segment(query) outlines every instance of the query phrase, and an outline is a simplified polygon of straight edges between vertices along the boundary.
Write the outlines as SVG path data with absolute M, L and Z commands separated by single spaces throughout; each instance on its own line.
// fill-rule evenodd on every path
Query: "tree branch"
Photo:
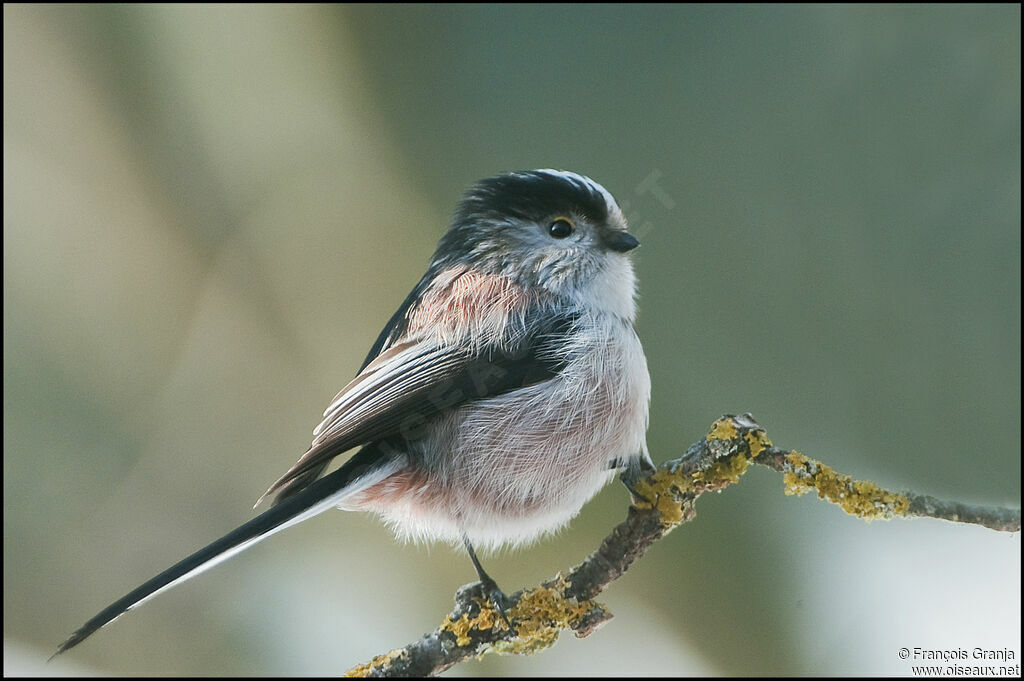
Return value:
M 390 652 L 349 670 L 347 676 L 422 676 L 438 674 L 466 658 L 490 651 L 504 653 L 532 653 L 554 644 L 562 630 L 569 630 L 582 639 L 613 617 L 602 605 L 592 600 L 628 569 L 652 544 L 680 524 L 695 518 L 695 500 L 706 492 L 720 490 L 738 481 L 753 461 L 783 473 L 786 495 L 801 495 L 815 490 L 818 496 L 867 521 L 900 517 L 929 517 L 981 525 L 998 531 L 1020 531 L 1020 510 L 948 502 L 917 493 L 888 491 L 869 481 L 857 481 L 795 451 L 775 448 L 750 414 L 739 416 L 726 415 L 713 424 L 708 434 L 679 458 L 662 464 L 652 475 L 634 485 L 635 497 L 625 520 L 612 530 L 596 551 L 566 574 L 561 573 L 537 587 L 510 595 L 507 616 L 516 631 L 512 633 L 481 591 L 479 583 L 464 586 L 455 594 L 455 608 L 437 629 L 405 647 Z

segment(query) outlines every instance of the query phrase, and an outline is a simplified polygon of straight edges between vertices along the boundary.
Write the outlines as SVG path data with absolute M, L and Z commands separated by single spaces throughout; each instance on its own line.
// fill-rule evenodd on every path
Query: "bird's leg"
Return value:
M 636 490 L 636 483 L 645 478 L 656 470 L 646 457 L 639 457 L 631 461 L 626 465 L 621 467 L 620 480 L 631 494 L 634 500 L 638 500 L 650 504 L 654 502 Z
M 493 579 L 486 572 L 481 565 L 476 555 L 474 550 L 467 537 L 463 535 L 462 540 L 479 578 L 483 593 L 493 604 L 504 622 L 510 631 L 514 631 L 506 614 L 506 609 L 508 606 L 508 599 Z

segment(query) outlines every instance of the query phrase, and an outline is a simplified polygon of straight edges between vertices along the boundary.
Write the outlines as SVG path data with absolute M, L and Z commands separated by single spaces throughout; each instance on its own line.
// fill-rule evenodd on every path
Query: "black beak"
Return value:
M 616 231 L 606 234 L 603 240 L 605 246 L 611 250 L 621 253 L 624 253 L 632 250 L 640 245 L 638 240 L 630 234 L 624 231 Z

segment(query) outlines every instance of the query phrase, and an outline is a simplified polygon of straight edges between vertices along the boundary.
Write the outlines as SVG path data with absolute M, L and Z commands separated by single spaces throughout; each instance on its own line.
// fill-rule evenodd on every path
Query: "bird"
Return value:
M 481 565 L 475 549 L 523 546 L 566 525 L 617 473 L 629 489 L 653 468 L 646 442 L 650 380 L 645 354 L 634 328 L 637 292 L 631 252 L 640 244 L 627 230 L 626 218 L 612 194 L 591 178 L 564 170 L 542 169 L 503 173 L 477 181 L 465 192 L 421 279 L 385 325 L 353 379 L 330 402 L 306 452 L 257 500 L 274 499 L 269 509 L 136 588 L 95 615 L 60 644 L 54 656 L 71 649 L 124 613 L 278 532 L 332 508 L 377 514 L 401 539 L 445 542 L 467 550 L 484 592 L 505 619 L 505 595 Z M 327 467 L 352 450 L 356 451 L 330 473 Z

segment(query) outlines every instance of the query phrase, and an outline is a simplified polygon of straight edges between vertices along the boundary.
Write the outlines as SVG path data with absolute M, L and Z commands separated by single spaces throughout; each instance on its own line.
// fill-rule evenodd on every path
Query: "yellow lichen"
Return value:
M 523 594 L 519 601 L 508 613 L 515 623 L 517 637 L 511 641 L 499 641 L 493 644 L 492 651 L 499 653 L 529 654 L 547 648 L 556 642 L 561 630 L 571 628 L 598 605 L 591 601 L 578 602 L 573 599 L 567 599 L 563 594 L 568 585 L 563 575 L 559 574 L 553 585 L 539 587 Z
M 396 659 L 405 655 L 405 651 L 401 649 L 397 649 L 385 654 L 374 657 L 370 662 L 355 666 L 344 673 L 346 677 L 366 678 L 373 670 L 388 667 Z
M 688 477 L 680 472 L 673 472 L 663 469 L 659 469 L 646 480 L 639 481 L 636 485 L 636 491 L 645 498 L 636 501 L 636 507 L 643 509 L 654 508 L 658 511 L 663 525 L 670 526 L 680 523 L 684 518 L 683 508 L 680 500 L 683 493 L 692 488 L 691 482 Z
M 471 641 L 469 634 L 472 630 L 473 626 L 468 614 L 464 613 L 459 620 L 453 621 L 448 615 L 438 629 L 442 631 L 447 631 L 453 634 L 456 638 L 456 644 L 461 647 L 469 644 Z
M 500 616 L 490 603 L 477 600 L 481 610 L 477 616 L 470 618 L 467 612 L 458 619 L 453 621 L 449 615 L 438 629 L 452 633 L 456 639 L 456 645 L 461 647 L 471 643 L 471 632 L 490 629 L 494 627 L 498 621 L 501 621 Z
M 750 460 L 772 445 L 762 430 L 751 430 L 743 436 L 750 450 L 750 458 L 735 451 L 709 465 L 706 469 L 686 474 L 682 472 L 663 469 L 658 470 L 647 479 L 636 484 L 636 491 L 645 498 L 636 501 L 636 507 L 644 509 L 656 508 L 665 527 L 672 527 L 682 522 L 686 516 L 684 503 L 686 495 L 694 490 L 694 483 L 718 488 L 736 482 L 749 466 Z M 722 418 L 713 423 L 705 439 L 710 443 L 715 442 L 724 454 L 730 449 L 726 443 L 734 443 L 738 437 L 739 432 L 732 418 Z
M 727 483 L 735 483 L 749 466 L 749 460 L 741 455 L 735 455 L 715 462 L 706 470 L 693 473 L 691 477 L 694 482 L 702 482 L 706 484 Z
M 772 446 L 771 442 L 768 438 L 763 430 L 751 430 L 744 437 L 748 444 L 750 451 L 751 458 L 755 458 L 767 448 Z
M 784 475 L 785 494 L 799 496 L 816 489 L 819 497 L 837 505 L 847 513 L 869 521 L 879 519 L 889 519 L 895 516 L 905 515 L 909 507 L 909 501 L 906 496 L 888 491 L 869 481 L 857 481 L 817 461 L 808 458 L 794 451 L 786 458 L 794 470 Z
M 688 518 L 687 505 L 696 495 L 695 484 L 705 489 L 719 490 L 737 481 L 748 469 L 750 461 L 773 445 L 761 428 L 750 429 L 748 423 L 734 417 L 724 417 L 714 422 L 705 438 L 705 446 L 701 459 L 690 464 L 704 467 L 700 470 L 684 473 L 685 466 L 679 461 L 658 470 L 645 480 L 637 482 L 633 488 L 642 499 L 634 500 L 636 507 L 642 509 L 654 509 L 658 511 L 662 525 L 670 529 Z M 737 426 L 737 421 L 746 431 L 742 436 L 750 455 L 741 452 L 742 446 L 739 442 L 740 430 Z
M 694 482 L 700 482 L 711 485 L 718 485 L 722 483 L 735 483 L 748 469 L 750 461 L 772 444 L 762 430 L 750 430 L 742 437 L 748 446 L 750 453 L 749 458 L 738 452 L 714 462 L 707 469 L 693 473 L 691 477 Z M 728 439 L 735 440 L 738 433 L 731 421 L 721 419 L 713 425 L 706 439 L 710 441 L 717 439 L 726 439 L 725 434 L 730 434 Z
M 723 418 L 715 421 L 712 425 L 706 437 L 707 440 L 731 440 L 736 437 L 737 433 L 735 425 L 731 419 Z

